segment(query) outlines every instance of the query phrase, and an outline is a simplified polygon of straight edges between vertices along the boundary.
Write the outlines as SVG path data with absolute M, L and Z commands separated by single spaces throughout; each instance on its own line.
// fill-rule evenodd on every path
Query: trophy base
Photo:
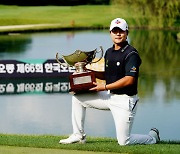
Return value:
M 90 72 L 77 73 L 70 75 L 70 91 L 77 93 L 84 93 L 88 91 L 89 91 L 90 88 L 94 87 L 93 82 L 95 82 L 95 76 L 93 72 L 89 71 Z

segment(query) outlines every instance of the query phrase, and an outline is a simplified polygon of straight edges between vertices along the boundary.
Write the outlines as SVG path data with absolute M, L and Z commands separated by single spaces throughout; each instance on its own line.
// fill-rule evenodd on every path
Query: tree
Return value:
M 180 1 L 178 0 L 112 0 L 112 4 L 119 5 L 130 5 L 136 7 L 134 8 L 139 8 L 139 10 L 141 10 L 142 15 L 145 16 L 150 16 L 153 20 L 149 22 L 156 22 L 160 27 L 168 27 L 172 26 L 172 25 L 175 21 L 180 19 Z M 149 23 L 151 24 L 153 23 Z

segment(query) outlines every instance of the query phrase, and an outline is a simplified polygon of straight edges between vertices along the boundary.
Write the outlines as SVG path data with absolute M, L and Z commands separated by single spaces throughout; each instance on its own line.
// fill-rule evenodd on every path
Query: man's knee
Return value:
M 118 144 L 122 146 L 129 145 L 129 141 L 128 138 L 126 139 L 118 139 Z

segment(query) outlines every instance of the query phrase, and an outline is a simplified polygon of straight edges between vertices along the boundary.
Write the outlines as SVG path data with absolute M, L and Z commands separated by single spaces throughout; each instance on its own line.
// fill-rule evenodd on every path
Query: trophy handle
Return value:
M 65 63 L 60 62 L 59 57 L 57 52 L 56 54 L 56 60 L 59 64 L 65 66 L 63 67 L 68 67 L 70 66 Z
M 100 61 L 102 59 L 104 51 L 103 50 L 102 46 L 100 46 L 100 50 L 95 52 L 95 54 L 93 55 L 96 55 L 96 53 L 101 52 L 101 56 L 97 61 L 93 62 L 90 63 L 96 63 Z M 96 56 L 94 56 L 94 57 L 95 57 Z

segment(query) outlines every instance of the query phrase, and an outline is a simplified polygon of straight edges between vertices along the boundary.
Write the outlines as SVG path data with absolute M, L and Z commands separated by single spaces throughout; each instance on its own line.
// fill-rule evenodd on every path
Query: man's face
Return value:
M 116 27 L 114 28 L 110 31 L 110 33 L 112 40 L 115 44 L 119 44 L 125 41 L 126 41 L 128 33 L 127 35 L 127 31 L 124 31 L 117 27 Z

